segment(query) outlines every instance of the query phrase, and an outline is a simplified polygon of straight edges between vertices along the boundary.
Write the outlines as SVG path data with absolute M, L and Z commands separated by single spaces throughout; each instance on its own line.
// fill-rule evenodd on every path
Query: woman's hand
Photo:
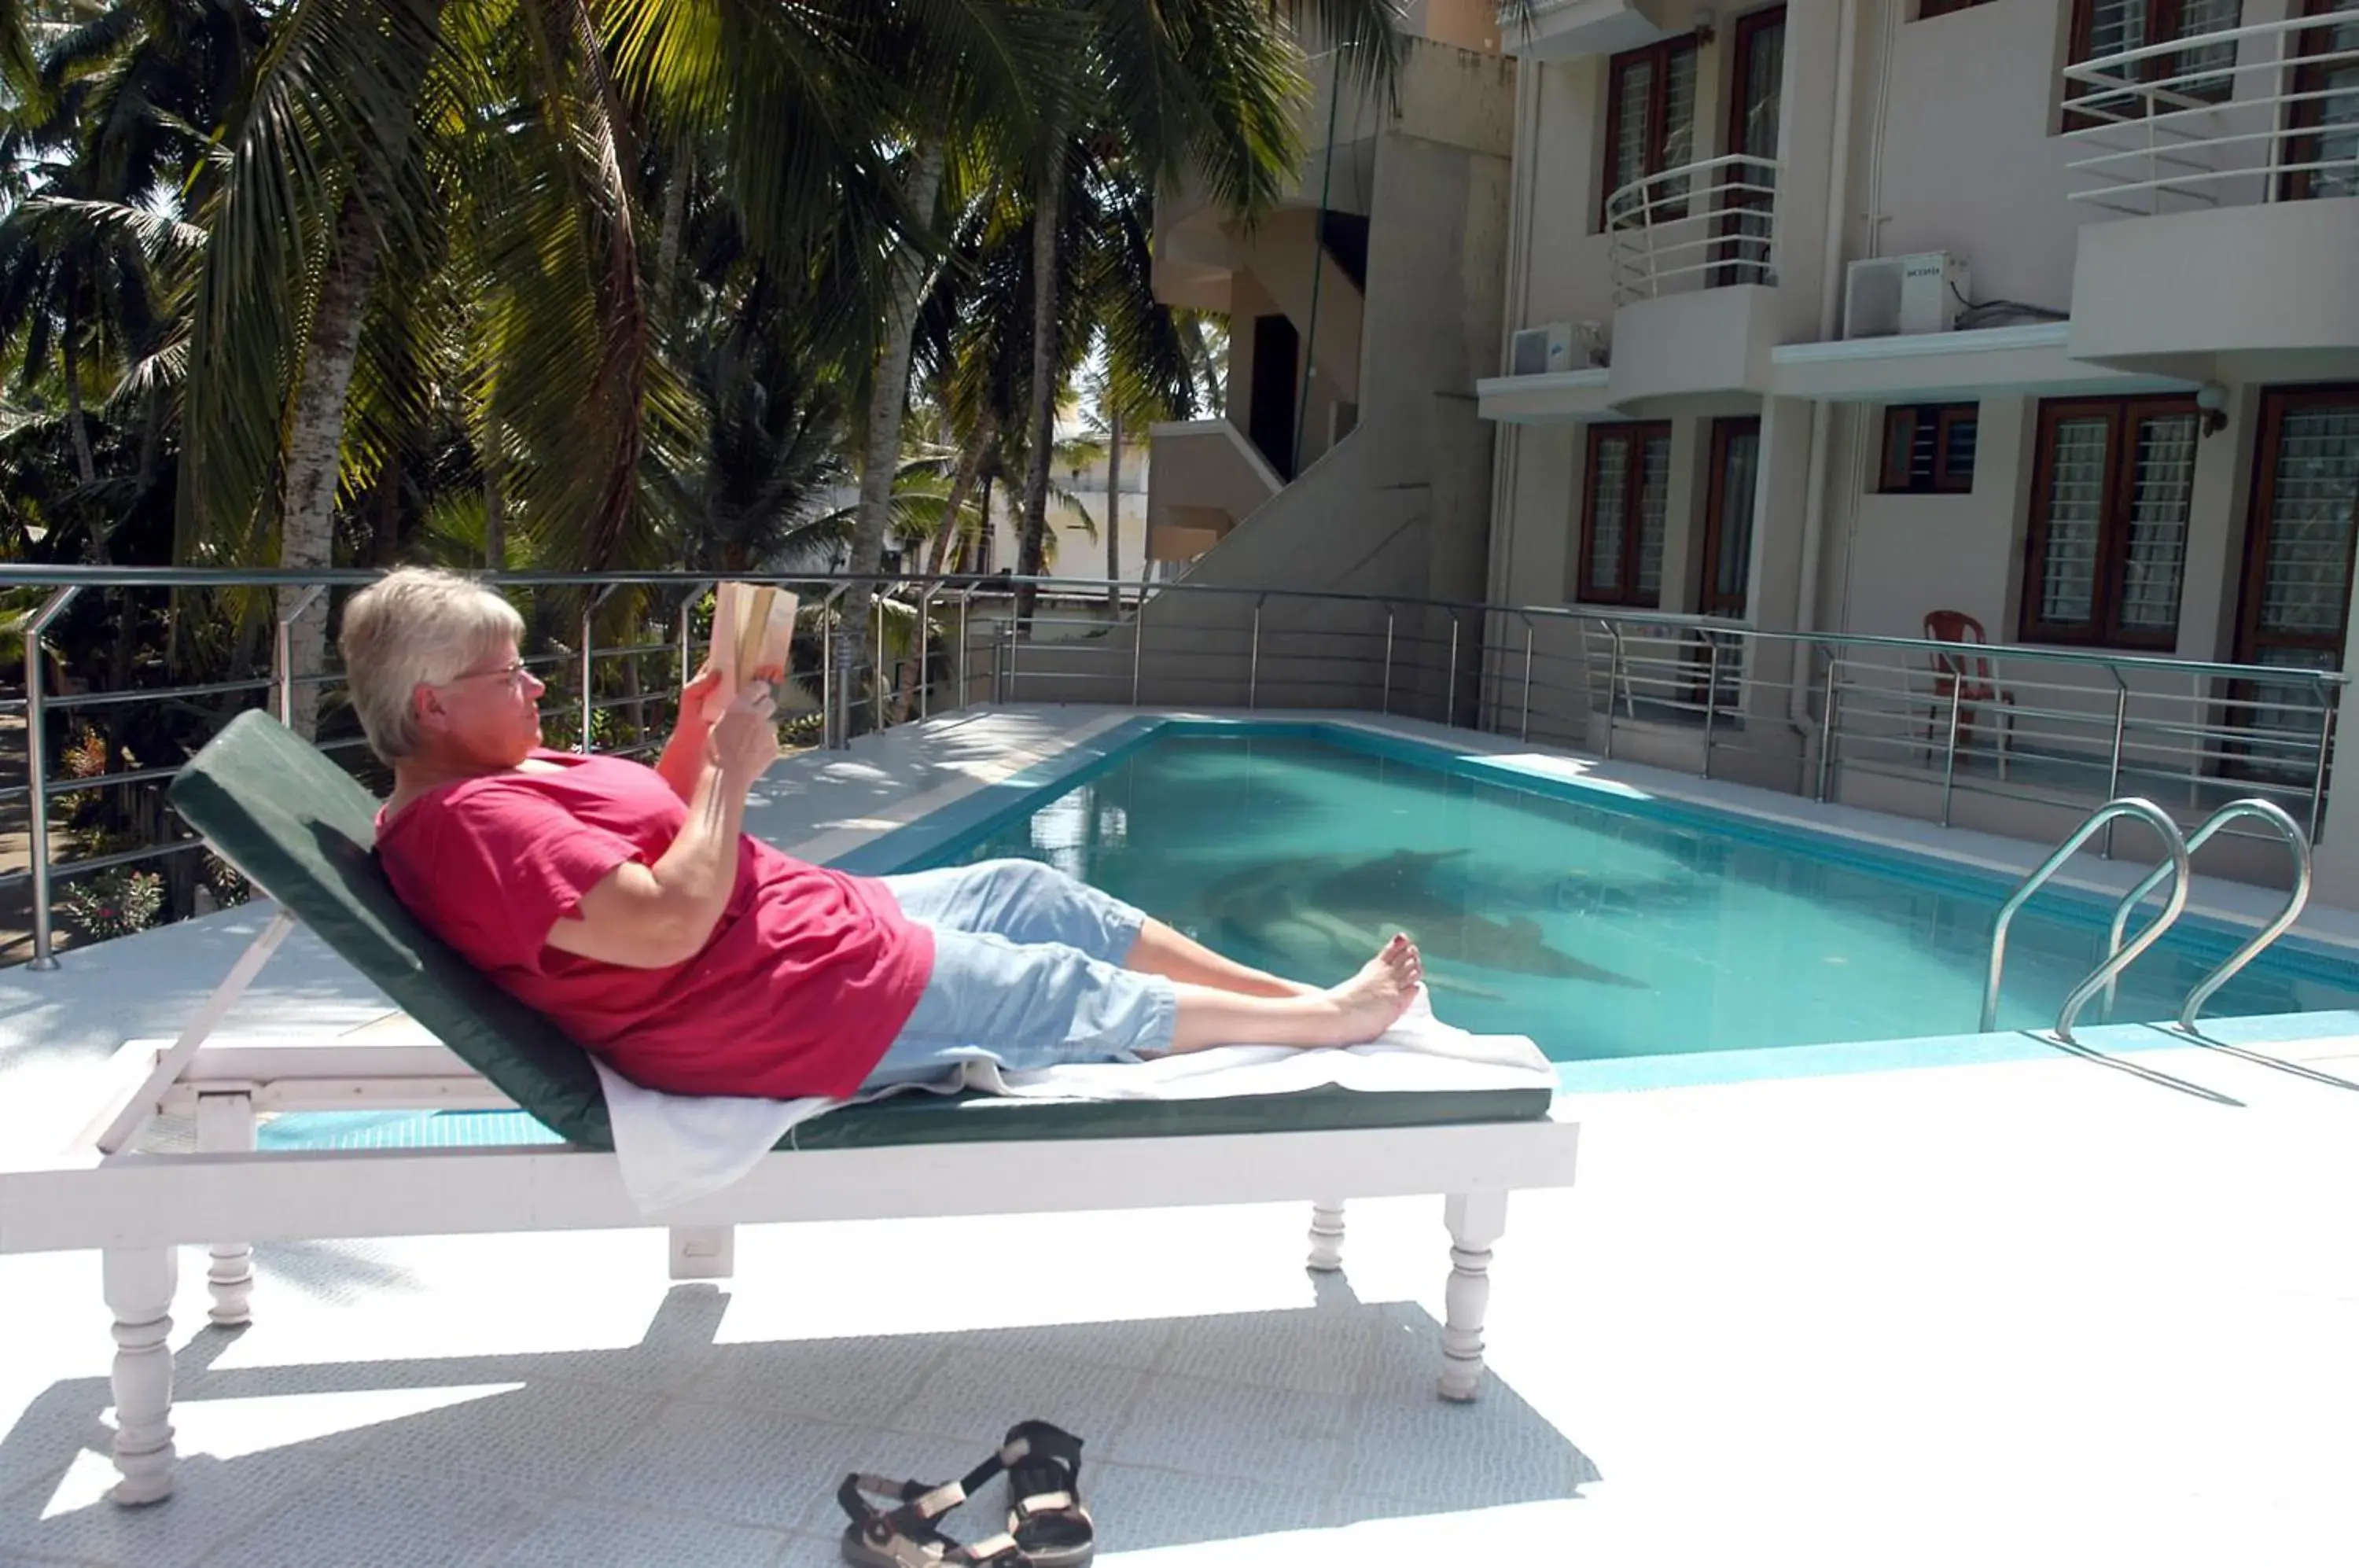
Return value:
M 742 687 L 713 724 L 707 740 L 706 755 L 733 786 L 742 789 L 754 783 L 780 755 L 775 714 L 775 700 L 767 682 L 755 681 Z
M 682 690 L 679 708 L 679 727 L 685 728 L 693 725 L 708 728 L 718 716 L 720 705 L 713 700 L 721 689 L 722 678 L 719 668 L 708 660 Z

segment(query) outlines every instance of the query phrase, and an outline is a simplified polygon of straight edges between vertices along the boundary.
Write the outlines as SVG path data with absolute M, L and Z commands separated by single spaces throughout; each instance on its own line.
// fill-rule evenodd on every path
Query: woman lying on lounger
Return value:
M 656 766 L 543 749 L 538 700 L 545 689 L 516 656 L 522 619 L 505 600 L 461 576 L 404 569 L 361 592 L 345 609 L 341 642 L 351 693 L 372 746 L 395 770 L 396 786 L 379 818 L 377 854 L 395 891 L 420 921 L 501 985 L 642 1085 L 676 1094 L 848 1097 L 864 1085 L 940 1076 L 958 1058 L 990 1057 L 1013 1069 L 1185 1051 L 1230 1041 L 1322 1047 L 1370 1041 L 1405 1011 L 1421 977 L 1417 950 L 1397 935 L 1350 981 L 1322 991 L 1232 963 L 1133 908 L 1039 864 L 1014 859 L 883 878 L 858 877 L 797 861 L 741 831 L 747 791 L 779 756 L 769 687 L 757 680 L 734 695 L 714 723 L 703 717 L 717 678 L 708 670 L 683 692 L 680 724 Z

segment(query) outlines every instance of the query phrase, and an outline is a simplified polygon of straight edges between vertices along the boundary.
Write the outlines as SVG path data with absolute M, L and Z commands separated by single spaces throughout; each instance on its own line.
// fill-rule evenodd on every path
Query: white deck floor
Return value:
M 254 1327 L 204 1329 L 201 1255 L 182 1267 L 179 1495 L 137 1513 L 103 1502 L 107 1341 L 94 1255 L 0 1258 L 0 1563 L 821 1563 L 834 1561 L 832 1485 L 853 1467 L 941 1478 L 972 1465 L 1009 1421 L 1040 1414 L 1081 1432 L 1107 1563 L 1132 1565 L 1419 1563 L 2351 1564 L 2359 1551 L 2359 1255 L 2348 1217 L 2359 1182 L 2359 1039 L 2265 1049 L 2350 1087 L 2202 1050 L 2137 1053 L 2132 1072 L 2081 1058 L 1580 1097 L 1583 1171 L 1573 1192 L 1517 1199 L 1493 1273 L 1491 1388 L 1471 1409 L 1430 1398 L 1445 1252 L 1437 1201 L 1354 1210 L 1342 1278 L 1320 1284 L 1300 1270 L 1306 1213 L 1285 1208 L 750 1230 L 728 1286 L 667 1286 L 660 1233 L 430 1239 L 263 1248 Z M 55 975 L 0 974 L 0 1138 L 56 1138 L 60 1098 L 125 1036 L 169 1032 L 260 922 L 241 911 L 74 954 Z M 940 788 L 959 770 L 1055 742 L 1071 713 L 970 719 L 782 769 L 759 832 L 797 846 Z M 230 1030 L 349 1029 L 384 1013 L 371 990 L 300 937 L 276 960 Z

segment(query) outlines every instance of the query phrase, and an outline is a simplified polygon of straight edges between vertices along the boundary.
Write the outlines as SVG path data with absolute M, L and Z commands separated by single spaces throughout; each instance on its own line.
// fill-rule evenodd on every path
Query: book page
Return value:
M 746 682 L 757 679 L 777 683 L 787 677 L 798 595 L 774 587 L 725 580 L 717 585 L 709 658 L 723 678 L 706 707 L 716 717 Z

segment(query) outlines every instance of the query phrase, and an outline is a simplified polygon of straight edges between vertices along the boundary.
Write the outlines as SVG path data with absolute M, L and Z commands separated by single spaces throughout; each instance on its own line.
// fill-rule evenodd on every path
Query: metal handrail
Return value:
M 1732 752 L 1791 765 L 1797 793 L 1810 790 L 1812 737 L 1820 798 L 1831 797 L 1842 768 L 1878 775 L 1934 660 L 1956 657 L 1957 646 L 1933 639 L 1845 633 L 1767 631 L 1723 617 L 1572 604 L 1527 604 L 1211 583 L 1117 583 L 1122 610 L 1106 613 L 1107 583 L 1096 580 L 803 572 L 747 574 L 796 589 L 821 629 L 812 664 L 822 745 L 846 745 L 850 707 L 875 705 L 879 725 L 898 721 L 893 691 L 865 697 L 837 638 L 844 588 L 863 582 L 941 611 L 941 626 L 919 616 L 918 715 L 949 685 L 962 707 L 988 690 L 1017 700 L 1143 701 L 1179 681 L 1190 703 L 1358 707 L 1438 718 L 1508 735 L 1622 752 L 1616 730 L 1701 719 L 1701 771 L 1715 776 Z M 2327 759 L 2345 678 L 2341 672 L 2207 663 L 2096 650 L 1994 645 L 1979 649 L 2027 699 L 2020 716 L 2055 718 L 2038 733 L 2047 780 L 1978 780 L 1972 763 L 1949 769 L 1956 790 L 2073 808 L 2146 788 L 2138 770 L 2156 767 L 2207 789 L 2220 760 L 2243 756 L 2284 771 L 2283 802 L 2299 815 L 2300 792 L 2322 823 Z M 152 590 L 232 586 L 362 587 L 377 571 L 291 572 L 0 564 L 0 589 L 46 591 L 56 606 L 84 588 Z M 666 647 L 626 632 L 600 648 L 568 605 L 569 647 L 524 658 L 566 688 L 543 716 L 575 732 L 582 717 L 638 700 L 583 675 Z M 677 616 L 682 679 L 693 666 L 691 602 L 712 583 L 710 572 L 476 574 L 496 589 L 640 590 L 651 616 Z M 204 692 L 308 691 L 342 681 L 340 670 L 291 672 L 277 648 L 266 680 L 55 695 L 32 662 L 25 711 L 54 728 L 60 708 L 181 700 Z M 96 857 L 51 861 L 54 828 L 46 811 L 34 822 L 33 858 L 42 884 L 102 868 Z M 126 777 L 51 780 L 46 746 L 26 772 L 43 780 L 43 799 L 138 781 Z M 1018 647 L 1006 611 L 1028 581 L 1044 612 Z M 2102 670 L 2104 714 L 2081 712 L 2066 696 Z M 2283 724 L 2229 682 L 2270 683 Z M 955 643 L 941 681 L 925 655 L 934 634 Z M 2151 714 L 2125 724 L 2122 691 L 2132 686 Z M 1960 732 L 1951 748 L 1971 760 L 1988 750 Z M 1471 667 L 1473 713 L 1461 712 L 1459 673 Z M 1236 616 L 1192 615 L 1194 604 L 1237 605 Z M 36 956 L 50 956 L 47 922 L 36 920 Z M 45 623 L 21 615 L 10 629 L 37 636 Z
M 1995 924 L 1979 1032 L 1990 1033 L 1995 1027 L 2009 929 L 2017 913 L 2083 845 L 2109 823 L 2125 815 L 2143 821 L 2161 836 L 2168 856 L 2163 872 L 2176 872 L 2176 884 L 2161 916 L 2125 951 L 2116 951 L 2067 996 L 2054 1030 L 2060 1040 L 2072 1043 L 2071 1026 L 2086 1002 L 2151 946 L 2182 912 L 2190 891 L 2190 859 L 2187 844 L 2175 822 L 2158 806 L 2138 797 L 2110 800 L 2089 814 L 2017 887 L 2002 906 Z
M 2244 43 L 2274 43 L 2276 54 L 2267 79 L 2287 90 L 2288 68 L 2343 65 L 2359 60 L 2359 49 L 2304 49 L 2301 43 L 2316 30 L 2353 25 L 2349 11 L 2325 11 L 2174 38 L 2068 65 L 2063 70 L 2068 120 L 2063 136 L 2094 150 L 2065 167 L 2093 182 L 2093 188 L 2071 192 L 2070 199 L 2135 215 L 2158 212 L 2164 197 L 2216 207 L 2223 197 L 2201 186 L 2219 180 L 2255 180 L 2262 183 L 2261 201 L 2276 201 L 2279 176 L 2352 169 L 2350 158 L 2302 160 L 2290 156 L 2290 143 L 2331 133 L 2332 128 L 2292 125 L 2292 109 L 2348 93 L 2345 88 L 2248 93 L 2214 100 L 2191 91 L 2198 84 L 2234 81 Z M 2168 76 L 2144 80 L 2142 73 L 2160 61 L 2176 66 Z M 2186 57 L 2227 54 L 2225 63 L 2180 64 Z M 2254 159 L 2244 150 L 2256 144 L 2267 149 Z M 2267 128 L 2233 129 L 2259 119 Z
M 1608 193 L 1603 207 L 1617 304 L 1657 296 L 1672 280 L 1728 269 L 1756 282 L 1766 281 L 1776 271 L 1777 181 L 1782 167 L 1776 158 L 1732 152 L 1640 176 Z M 1689 226 L 1684 237 L 1662 238 L 1667 231 Z M 1727 174 L 1716 181 L 1710 178 L 1720 170 Z
M 1956 655 L 1960 645 L 1931 639 L 1875 634 L 1777 630 L 1716 616 L 1575 604 L 1504 604 L 1483 601 L 1332 590 L 1237 587 L 1183 580 L 1154 584 L 1144 593 L 1136 583 L 1080 579 L 960 574 L 748 572 L 737 574 L 745 581 L 813 588 L 858 584 L 962 587 L 973 593 L 1011 593 L 1028 583 L 1039 589 L 1044 602 L 1053 593 L 1101 604 L 1109 585 L 1134 596 L 1128 609 L 1174 594 L 1244 595 L 1258 593 L 1327 603 L 1516 613 L 1571 622 L 1614 622 L 1625 627 L 1729 632 L 1749 641 L 1828 648 L 1881 648 Z M 370 569 L 294 571 L 255 569 L 60 566 L 0 563 L 0 591 L 12 587 L 185 588 L 299 585 L 364 587 L 384 574 Z M 2278 682 L 2339 688 L 2351 682 L 2346 673 L 2287 666 L 2246 665 L 2075 648 L 1992 643 L 1972 650 L 1990 659 Z M 669 571 L 636 572 L 484 572 L 470 574 L 490 586 L 506 588 L 711 585 L 711 572 Z
M 2269 821 L 2285 835 L 2296 859 L 2296 879 L 2287 902 L 2278 914 L 2193 988 L 2182 1003 L 2176 1027 L 2190 1035 L 2196 1033 L 2196 1020 L 2206 1002 L 2296 922 L 2307 903 L 2313 874 L 2313 852 L 2299 824 L 2274 803 L 2256 799 L 2231 804 L 2221 815 L 2234 811 Z
M 2314 858 L 2310 840 L 2299 822 L 2276 803 L 2255 796 L 2225 804 L 2185 838 L 2190 857 L 2232 821 L 2247 817 L 2270 823 L 2285 840 L 2295 859 L 2295 877 L 2288 900 L 2273 919 L 2199 983 L 2183 1001 L 2177 1026 L 2189 1033 L 2205 1003 L 2297 921 L 2307 903 L 2312 880 Z M 2118 905 L 2110 927 L 2108 954 L 2120 951 L 2128 916 L 2170 871 L 2167 865 L 2147 875 Z M 2115 998 L 2115 984 L 2107 983 L 2103 1009 L 2109 1021 Z

